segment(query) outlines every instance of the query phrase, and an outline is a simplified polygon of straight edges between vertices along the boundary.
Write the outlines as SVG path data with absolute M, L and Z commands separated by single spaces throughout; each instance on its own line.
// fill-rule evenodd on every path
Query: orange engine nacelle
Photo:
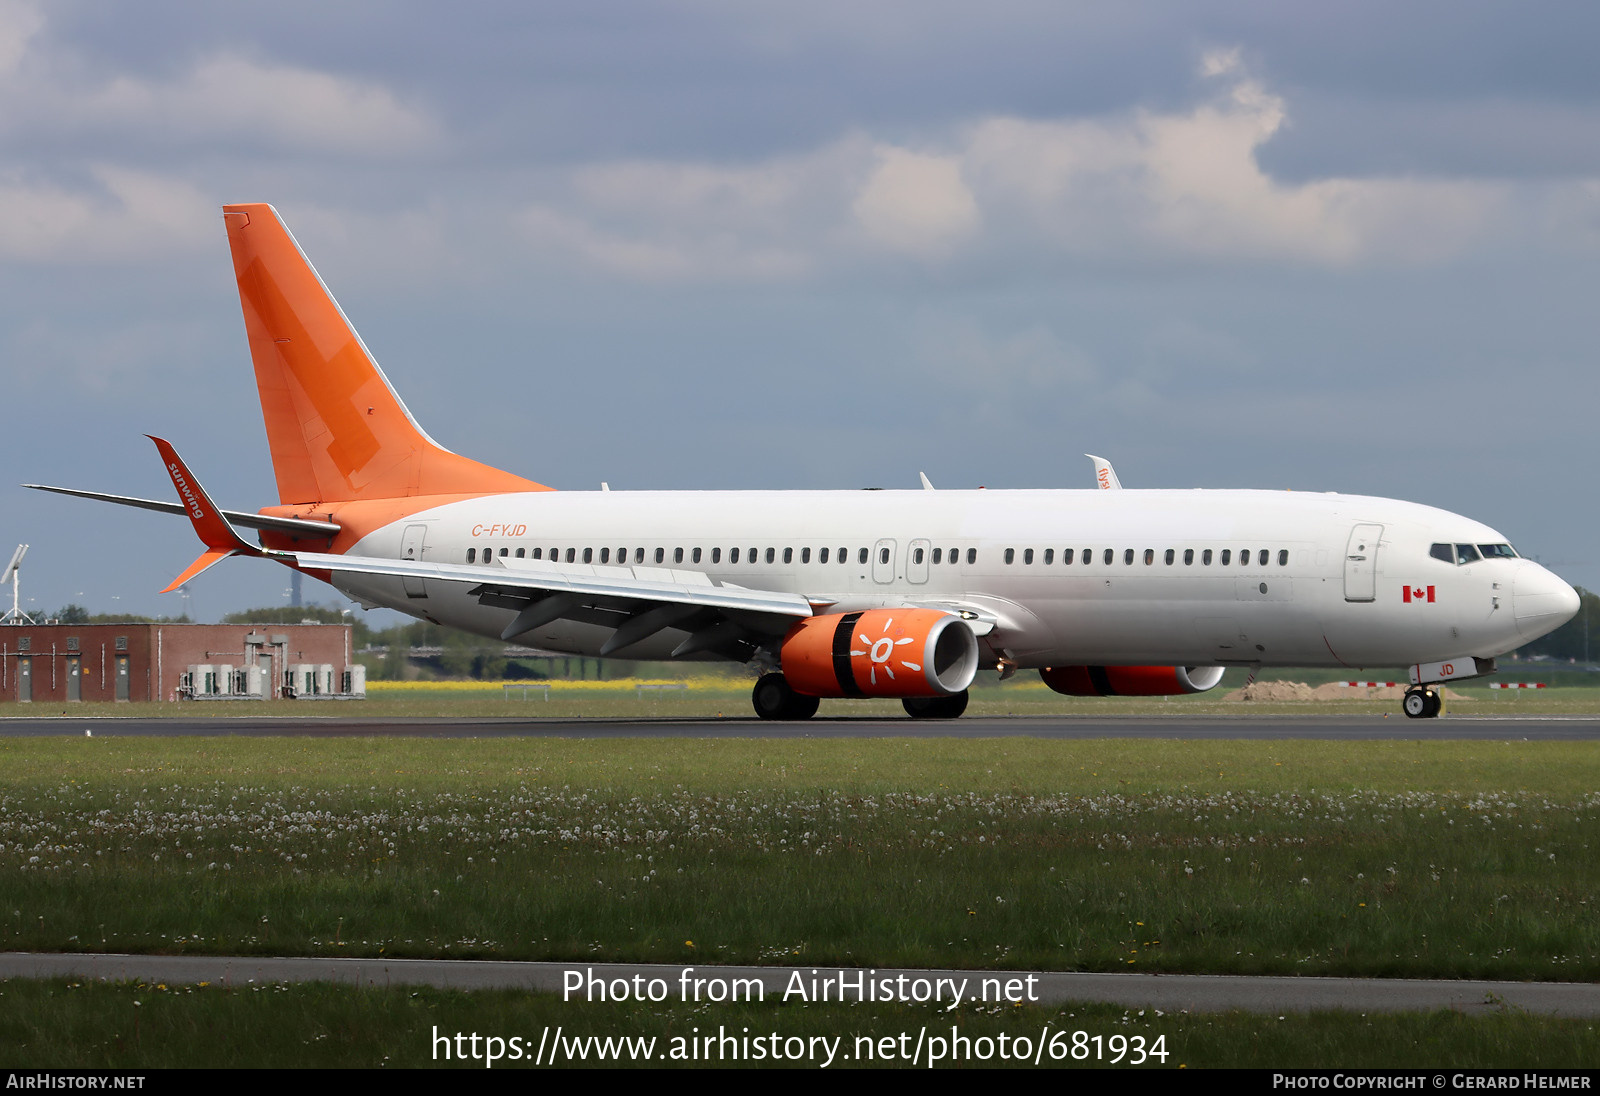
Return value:
M 936 609 L 882 609 L 807 618 L 795 625 L 784 639 L 780 652 L 782 672 L 795 692 L 814 697 L 933 697 L 961 693 L 973 682 L 978 665 L 978 645 L 972 630 L 960 617 Z
M 1214 687 L 1222 680 L 1224 667 L 1098 666 L 1068 666 L 1041 669 L 1040 674 L 1046 685 L 1054 691 L 1071 696 L 1160 696 L 1204 692 Z

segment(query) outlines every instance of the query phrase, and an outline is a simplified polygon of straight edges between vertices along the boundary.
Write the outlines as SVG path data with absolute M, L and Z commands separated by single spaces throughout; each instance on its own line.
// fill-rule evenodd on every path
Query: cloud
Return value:
M 383 86 L 295 66 L 263 64 L 231 53 L 208 58 L 177 79 L 166 83 L 121 76 L 80 101 L 79 125 L 102 123 L 147 130 L 162 144 L 174 140 L 245 141 L 285 148 L 358 155 L 411 151 L 428 145 L 437 135 L 437 125 L 426 113 L 403 104 Z
M 654 160 L 582 167 L 530 205 L 518 221 L 529 235 L 611 273 L 650 280 L 738 277 L 796 277 L 875 259 L 912 259 L 940 267 L 996 253 L 1034 266 L 1099 261 L 1188 261 L 1344 267 L 1362 264 L 1414 265 L 1445 261 L 1479 244 L 1489 232 L 1507 230 L 1509 193 L 1506 183 L 1393 177 L 1277 181 L 1259 163 L 1261 149 L 1288 126 L 1288 105 L 1246 72 L 1238 49 L 1209 51 L 1197 67 L 1206 90 L 1190 108 L 1079 119 L 982 118 L 910 147 L 856 134 L 812 151 L 739 166 Z
M 211 244 L 217 234 L 215 203 L 184 180 L 100 164 L 90 170 L 97 187 L 70 187 L 27 180 L 17 175 L 0 178 L 0 258 L 60 262 L 107 261 L 189 250 Z
M 978 205 L 962 179 L 960 158 L 922 154 L 891 146 L 877 148 L 878 165 L 852 203 L 852 212 L 871 238 L 895 250 L 914 255 L 935 256 L 947 253 L 954 244 L 975 232 L 980 220 Z

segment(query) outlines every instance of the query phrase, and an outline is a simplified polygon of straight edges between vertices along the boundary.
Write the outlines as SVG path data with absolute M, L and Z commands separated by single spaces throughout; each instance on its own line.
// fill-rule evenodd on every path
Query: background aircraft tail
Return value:
M 266 204 L 224 205 L 224 215 L 281 503 L 286 505 L 442 494 L 472 494 L 548 490 L 539 484 L 452 453 L 433 441 L 416 423 L 273 208 Z

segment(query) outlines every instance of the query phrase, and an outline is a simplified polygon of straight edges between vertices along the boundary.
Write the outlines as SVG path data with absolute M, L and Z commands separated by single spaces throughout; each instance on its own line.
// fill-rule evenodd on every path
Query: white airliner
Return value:
M 823 697 L 899 697 L 912 717 L 959 717 L 978 668 L 1038 669 L 1049 687 L 1070 695 L 1163 695 L 1208 690 L 1229 666 L 1411 667 L 1403 711 L 1416 718 L 1439 714 L 1438 683 L 1493 672 L 1494 658 L 1564 624 L 1580 605 L 1574 590 L 1485 525 L 1440 509 L 1383 498 L 1297 492 L 1122 489 L 1109 463 L 1095 457 L 1097 490 L 932 490 L 811 492 L 559 492 L 444 450 L 417 425 L 272 207 L 253 203 L 223 207 L 281 503 L 253 514 L 218 510 L 168 443 L 155 440 L 182 502 L 176 504 L 60 488 L 50 490 L 189 515 L 207 549 L 169 590 L 228 555 L 264 556 L 329 582 L 358 601 L 546 651 L 637 659 L 732 659 L 763 669 L 752 702 L 763 719 L 807 719 Z M 244 541 L 236 527 L 258 530 L 260 545 Z

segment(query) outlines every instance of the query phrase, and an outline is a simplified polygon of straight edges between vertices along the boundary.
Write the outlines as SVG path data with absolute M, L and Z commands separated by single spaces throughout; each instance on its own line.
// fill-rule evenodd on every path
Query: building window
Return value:
M 117 636 L 115 639 L 115 649 L 119 651 L 124 651 L 128 649 L 128 638 L 125 636 Z

